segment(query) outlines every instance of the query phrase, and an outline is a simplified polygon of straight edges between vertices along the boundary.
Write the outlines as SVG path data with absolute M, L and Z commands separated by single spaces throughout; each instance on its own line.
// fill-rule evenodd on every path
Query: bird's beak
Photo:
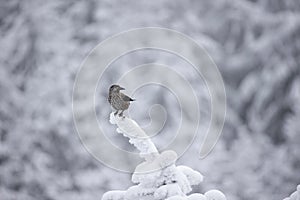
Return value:
M 125 90 L 126 89 L 122 87 L 118 88 L 121 90 Z

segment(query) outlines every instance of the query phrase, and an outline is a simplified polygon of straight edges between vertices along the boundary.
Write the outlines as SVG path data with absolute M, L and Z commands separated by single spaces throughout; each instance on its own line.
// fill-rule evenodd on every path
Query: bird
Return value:
M 135 99 L 133 99 L 130 97 L 120 92 L 121 90 L 125 90 L 126 89 L 122 87 L 114 84 L 115 85 L 111 85 L 109 89 L 108 101 L 112 107 L 112 108 L 116 110 L 117 111 L 113 114 L 116 116 L 120 110 L 119 116 L 121 117 L 123 116 L 123 112 L 128 109 L 131 101 L 135 101 Z

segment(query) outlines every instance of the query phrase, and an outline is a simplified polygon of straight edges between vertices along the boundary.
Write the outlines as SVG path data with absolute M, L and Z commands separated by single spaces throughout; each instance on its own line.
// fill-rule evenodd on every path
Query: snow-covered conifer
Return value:
M 217 190 L 211 190 L 203 194 L 189 194 L 192 190 L 192 186 L 197 185 L 203 181 L 203 177 L 202 174 L 186 166 L 176 166 L 177 155 L 175 151 L 169 150 L 159 152 L 151 140 L 135 121 L 127 117 L 120 117 L 111 113 L 110 118 L 110 123 L 117 125 L 117 132 L 120 133 L 129 138 L 129 142 L 135 146 L 139 150 L 140 154 L 139 155 L 145 160 L 137 166 L 132 176 L 132 182 L 138 185 L 132 186 L 125 191 L 111 191 L 107 192 L 103 195 L 102 200 L 130 200 L 134 199 L 145 200 L 151 199 L 160 200 L 191 200 L 195 199 L 200 200 L 226 200 L 225 194 Z

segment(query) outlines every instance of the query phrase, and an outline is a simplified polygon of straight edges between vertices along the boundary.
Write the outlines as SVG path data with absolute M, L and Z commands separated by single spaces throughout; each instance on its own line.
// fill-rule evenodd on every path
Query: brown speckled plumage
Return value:
M 116 115 L 120 110 L 119 116 L 123 116 L 123 112 L 129 108 L 130 102 L 135 100 L 131 98 L 124 94 L 119 91 L 125 89 L 123 88 L 118 85 L 112 85 L 109 90 L 108 100 L 111 105 L 116 111 L 114 114 Z

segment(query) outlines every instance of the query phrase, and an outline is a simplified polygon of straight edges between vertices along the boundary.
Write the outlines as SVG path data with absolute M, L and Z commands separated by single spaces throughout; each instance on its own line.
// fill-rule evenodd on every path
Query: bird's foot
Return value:
M 119 117 L 125 118 L 125 116 L 123 116 L 123 110 L 120 114 L 119 112 Z
M 114 112 L 114 116 L 115 116 L 119 113 L 118 112 L 119 111 Z

